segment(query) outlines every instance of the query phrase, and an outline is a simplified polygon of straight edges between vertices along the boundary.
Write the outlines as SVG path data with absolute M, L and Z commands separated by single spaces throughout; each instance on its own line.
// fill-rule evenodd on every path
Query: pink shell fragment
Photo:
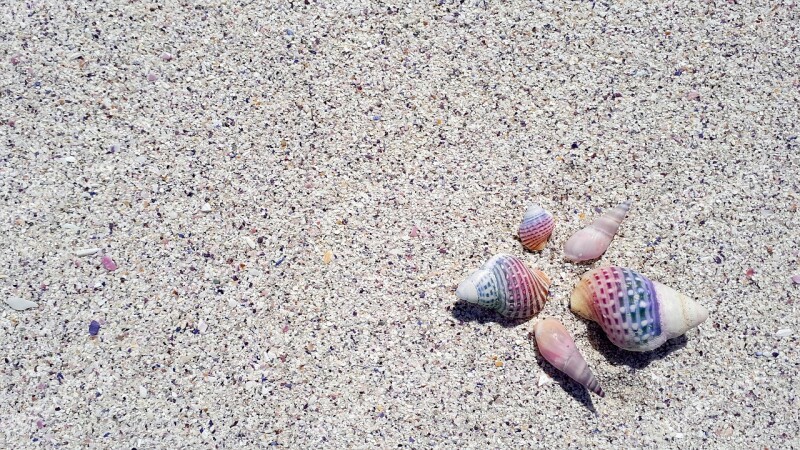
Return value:
M 419 233 L 419 231 L 418 227 L 414 226 L 413 225 L 409 233 L 409 237 L 415 238 L 413 237 L 418 237 Z
M 104 268 L 109 271 L 115 271 L 118 267 L 111 257 L 108 255 L 104 255 L 101 259 L 101 263 Z
M 796 284 L 800 284 L 800 274 L 798 274 L 791 277 L 792 282 Z

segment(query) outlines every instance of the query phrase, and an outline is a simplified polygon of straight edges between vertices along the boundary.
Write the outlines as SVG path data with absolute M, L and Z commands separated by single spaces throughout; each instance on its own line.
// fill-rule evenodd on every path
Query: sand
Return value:
M 483 1 L 380 4 L 355 1 L 246 2 L 242 1 L 159 2 L 114 0 L 97 2 L 13 1 L 0 4 L 0 234 L 0 297 L 37 303 L 19 312 L 0 301 L 0 448 L 9 448 L 529 448 L 800 448 L 798 319 L 799 275 L 800 124 L 800 5 L 795 1 L 563 2 Z M 599 329 L 568 311 L 568 295 L 583 272 L 607 264 L 629 267 L 701 301 L 711 315 L 700 327 L 648 354 L 632 354 L 613 348 Z M 551 298 L 539 316 L 518 324 L 455 300 L 455 286 L 467 274 L 498 252 L 511 253 L 552 277 Z M 602 400 L 554 371 L 539 355 L 529 333 L 544 316 L 561 319 L 607 393 Z M 635 203 L 604 258 L 586 267 L 563 262 L 561 247 L 571 234 L 626 198 Z M 514 236 L 526 204 L 537 201 L 557 218 L 553 239 L 541 253 L 525 252 Z

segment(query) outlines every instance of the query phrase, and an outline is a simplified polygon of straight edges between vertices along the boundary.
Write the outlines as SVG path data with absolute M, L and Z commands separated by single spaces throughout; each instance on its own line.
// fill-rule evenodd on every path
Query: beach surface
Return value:
M 495 1 L 374 3 L 358 1 L 138 1 L 58 2 L 50 0 L 0 3 L 0 375 L 0 448 L 682 448 L 800 448 L 800 277 L 800 170 L 800 5 L 795 1 Z M 612 346 L 599 327 L 569 312 L 569 295 L 582 274 L 604 264 L 628 267 L 700 301 L 710 312 L 706 323 L 650 353 L 629 353 Z M 497 252 L 514 255 L 551 277 L 550 298 L 539 316 L 517 323 L 455 299 L 455 287 Z M 530 331 L 545 316 L 561 319 L 607 395 L 601 399 L 554 370 L 538 353 Z M 607 253 L 591 265 L 564 262 L 562 247 L 570 235 L 625 199 L 634 203 Z M 527 204 L 536 202 L 556 216 L 555 232 L 542 252 L 526 252 L 515 236 Z

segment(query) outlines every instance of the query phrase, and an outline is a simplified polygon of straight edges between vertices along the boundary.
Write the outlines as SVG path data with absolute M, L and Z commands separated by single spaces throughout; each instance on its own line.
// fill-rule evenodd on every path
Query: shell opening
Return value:
M 576 314 L 586 319 L 595 321 L 594 315 L 592 311 L 588 296 L 591 295 L 585 287 L 585 283 L 581 280 L 571 294 L 569 305 L 571 311 Z

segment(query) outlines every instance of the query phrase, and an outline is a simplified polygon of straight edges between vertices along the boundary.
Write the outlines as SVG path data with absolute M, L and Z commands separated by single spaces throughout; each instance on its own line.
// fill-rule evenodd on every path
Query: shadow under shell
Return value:
M 685 334 L 667 341 L 667 342 L 653 350 L 645 352 L 630 351 L 622 349 L 613 344 L 608 338 L 600 325 L 592 321 L 580 319 L 587 323 L 588 331 L 587 335 L 590 345 L 601 354 L 613 365 L 626 365 L 635 370 L 646 368 L 652 361 L 667 357 L 670 354 L 685 347 L 688 341 Z
M 493 322 L 507 328 L 515 327 L 530 321 L 534 316 L 526 318 L 514 319 L 506 317 L 494 310 L 482 307 L 478 305 L 467 302 L 463 300 L 459 300 L 452 306 L 451 313 L 452 316 L 461 323 L 471 322 L 475 322 L 480 324 L 484 324 Z

